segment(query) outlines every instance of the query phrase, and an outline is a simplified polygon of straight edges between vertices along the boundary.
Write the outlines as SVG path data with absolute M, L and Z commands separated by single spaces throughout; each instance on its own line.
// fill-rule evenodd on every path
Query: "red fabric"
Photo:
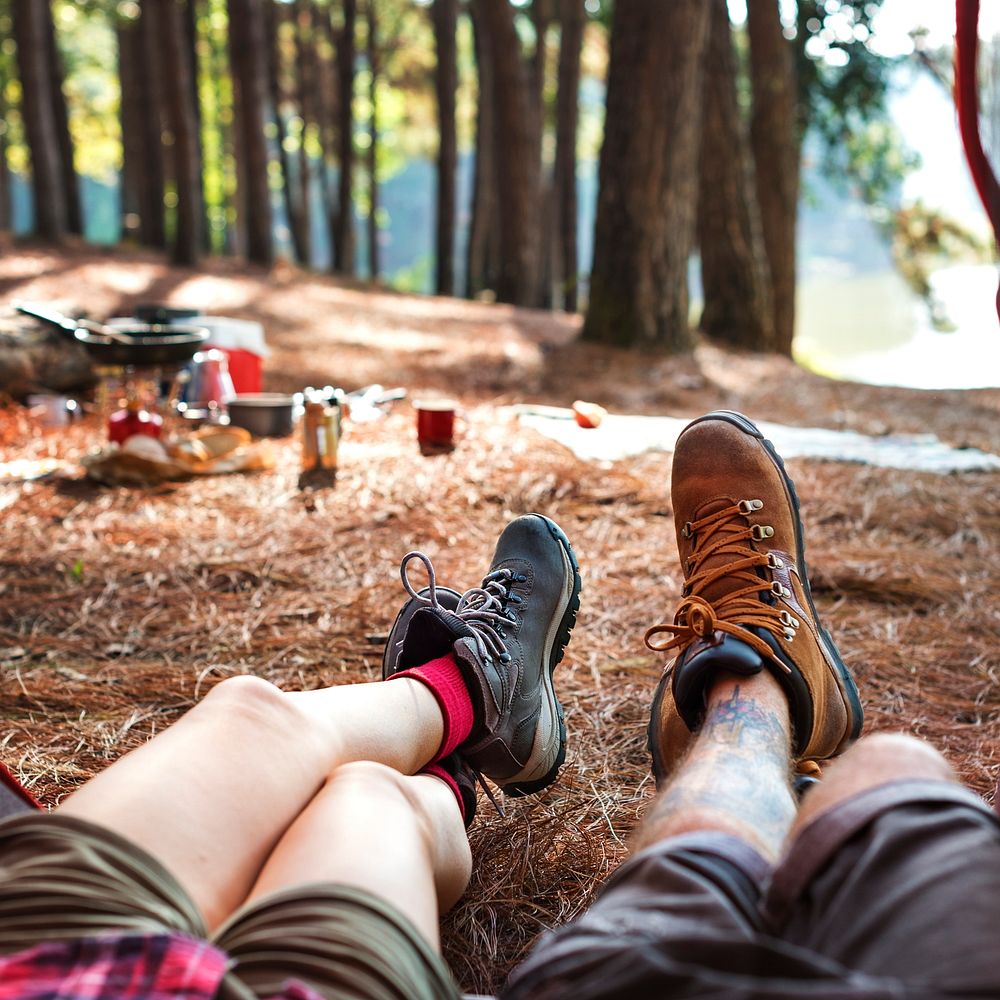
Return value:
M 0 1000 L 213 1000 L 230 962 L 225 953 L 206 942 L 178 934 L 127 935 L 120 934 L 43 944 L 0 958 Z M 319 994 L 295 980 L 288 980 L 280 994 L 266 1000 L 322 1000 Z
M 226 353 L 228 370 L 235 390 L 239 394 L 260 392 L 262 388 L 262 373 L 263 361 L 260 356 L 250 351 L 239 348 L 232 348 L 214 347 Z
M 0 784 L 6 787 L 17 797 L 21 799 L 27 804 L 37 809 L 42 808 L 37 801 L 21 784 L 5 764 L 0 760 Z
M 453 793 L 456 799 L 462 817 L 463 823 L 467 823 L 468 819 L 462 794 L 457 783 L 450 773 L 444 768 L 437 764 L 431 764 L 422 769 L 421 773 L 430 774 L 445 782 Z
M 433 760 L 437 761 L 451 753 L 469 737 L 474 721 L 474 711 L 465 681 L 453 655 L 449 654 L 421 666 L 390 675 L 389 680 L 406 677 L 420 681 L 431 691 L 438 703 L 442 713 L 444 731 L 441 745 Z

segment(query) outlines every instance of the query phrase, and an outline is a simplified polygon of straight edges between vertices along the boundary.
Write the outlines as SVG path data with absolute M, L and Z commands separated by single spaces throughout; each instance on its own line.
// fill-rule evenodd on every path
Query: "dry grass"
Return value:
M 418 546 L 433 555 L 441 581 L 462 589 L 479 581 L 498 531 L 515 514 L 538 509 L 559 521 L 573 541 L 585 573 L 582 614 L 558 677 L 572 742 L 561 780 L 538 799 L 508 802 L 504 821 L 483 805 L 472 836 L 477 869 L 467 898 L 447 920 L 446 951 L 464 988 L 491 991 L 539 931 L 574 915 L 626 853 L 626 841 L 652 791 L 644 742 L 649 699 L 661 665 L 640 643 L 645 627 L 671 613 L 679 581 L 668 494 L 670 456 L 647 454 L 605 468 L 588 465 L 505 417 L 497 404 L 524 398 L 564 403 L 582 395 L 621 411 L 693 414 L 718 405 L 735 406 L 759 418 L 870 430 L 935 430 L 949 440 L 1000 451 L 996 423 L 1000 392 L 935 394 L 839 385 L 800 372 L 785 361 L 734 356 L 707 347 L 687 361 L 594 350 L 573 343 L 574 321 L 499 308 L 362 291 L 282 272 L 268 283 L 220 265 L 200 275 L 170 270 L 152 256 L 133 262 L 76 251 L 58 255 L 23 253 L 0 259 L 0 289 L 25 297 L 78 297 L 83 286 L 94 313 L 111 313 L 138 300 L 163 297 L 179 305 L 205 295 L 211 309 L 265 318 L 276 350 L 267 371 L 274 387 L 337 380 L 349 388 L 370 380 L 457 392 L 469 414 L 460 448 L 451 456 L 423 459 L 412 440 L 411 413 L 405 404 L 382 423 L 350 428 L 337 487 L 307 503 L 296 488 L 297 444 L 283 449 L 276 472 L 244 477 L 221 477 L 143 492 L 56 480 L 0 490 L 0 754 L 48 805 L 124 752 L 159 732 L 222 677 L 249 671 L 291 688 L 374 680 L 384 637 L 402 597 L 395 566 L 401 553 Z M 977 792 L 989 794 L 1000 775 L 1000 600 L 996 586 L 1000 540 L 1000 474 L 943 477 L 793 460 L 789 465 L 802 499 L 817 604 L 859 680 L 870 729 L 905 729 L 936 742 Z M 93 427 L 45 437 L 11 412 L 0 415 L 0 458 L 77 454 L 92 442 Z

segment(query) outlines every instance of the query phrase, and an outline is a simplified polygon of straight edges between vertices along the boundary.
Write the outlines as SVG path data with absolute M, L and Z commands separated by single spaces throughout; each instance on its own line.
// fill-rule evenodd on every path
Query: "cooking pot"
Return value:
M 87 320 L 78 320 L 40 306 L 20 304 L 16 308 L 21 313 L 44 322 L 58 330 L 65 336 L 83 345 L 91 359 L 98 365 L 119 366 L 152 367 L 163 365 L 180 365 L 188 362 L 207 340 L 209 332 L 196 326 L 184 326 L 137 323 L 127 327 L 110 327 Z

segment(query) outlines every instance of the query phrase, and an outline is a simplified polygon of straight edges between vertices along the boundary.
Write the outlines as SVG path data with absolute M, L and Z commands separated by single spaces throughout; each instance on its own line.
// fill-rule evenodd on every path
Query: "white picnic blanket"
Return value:
M 850 431 L 795 427 L 758 421 L 757 426 L 784 458 L 806 457 L 834 461 L 862 463 L 885 468 L 942 473 L 1000 470 L 1000 456 L 969 448 L 958 449 L 947 446 L 932 434 L 870 436 Z M 589 461 L 614 461 L 651 450 L 672 451 L 677 437 L 690 419 L 661 416 L 608 415 L 598 428 L 589 429 L 578 426 L 574 420 L 528 412 L 530 406 L 519 410 L 520 422 L 567 447 L 579 457 Z

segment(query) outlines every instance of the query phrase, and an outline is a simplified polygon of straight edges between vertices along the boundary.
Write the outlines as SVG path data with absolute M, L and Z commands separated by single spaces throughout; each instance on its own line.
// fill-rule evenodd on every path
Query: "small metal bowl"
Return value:
M 294 396 L 277 393 L 253 393 L 237 395 L 227 402 L 229 423 L 247 430 L 256 437 L 285 437 L 291 434 L 294 428 Z

